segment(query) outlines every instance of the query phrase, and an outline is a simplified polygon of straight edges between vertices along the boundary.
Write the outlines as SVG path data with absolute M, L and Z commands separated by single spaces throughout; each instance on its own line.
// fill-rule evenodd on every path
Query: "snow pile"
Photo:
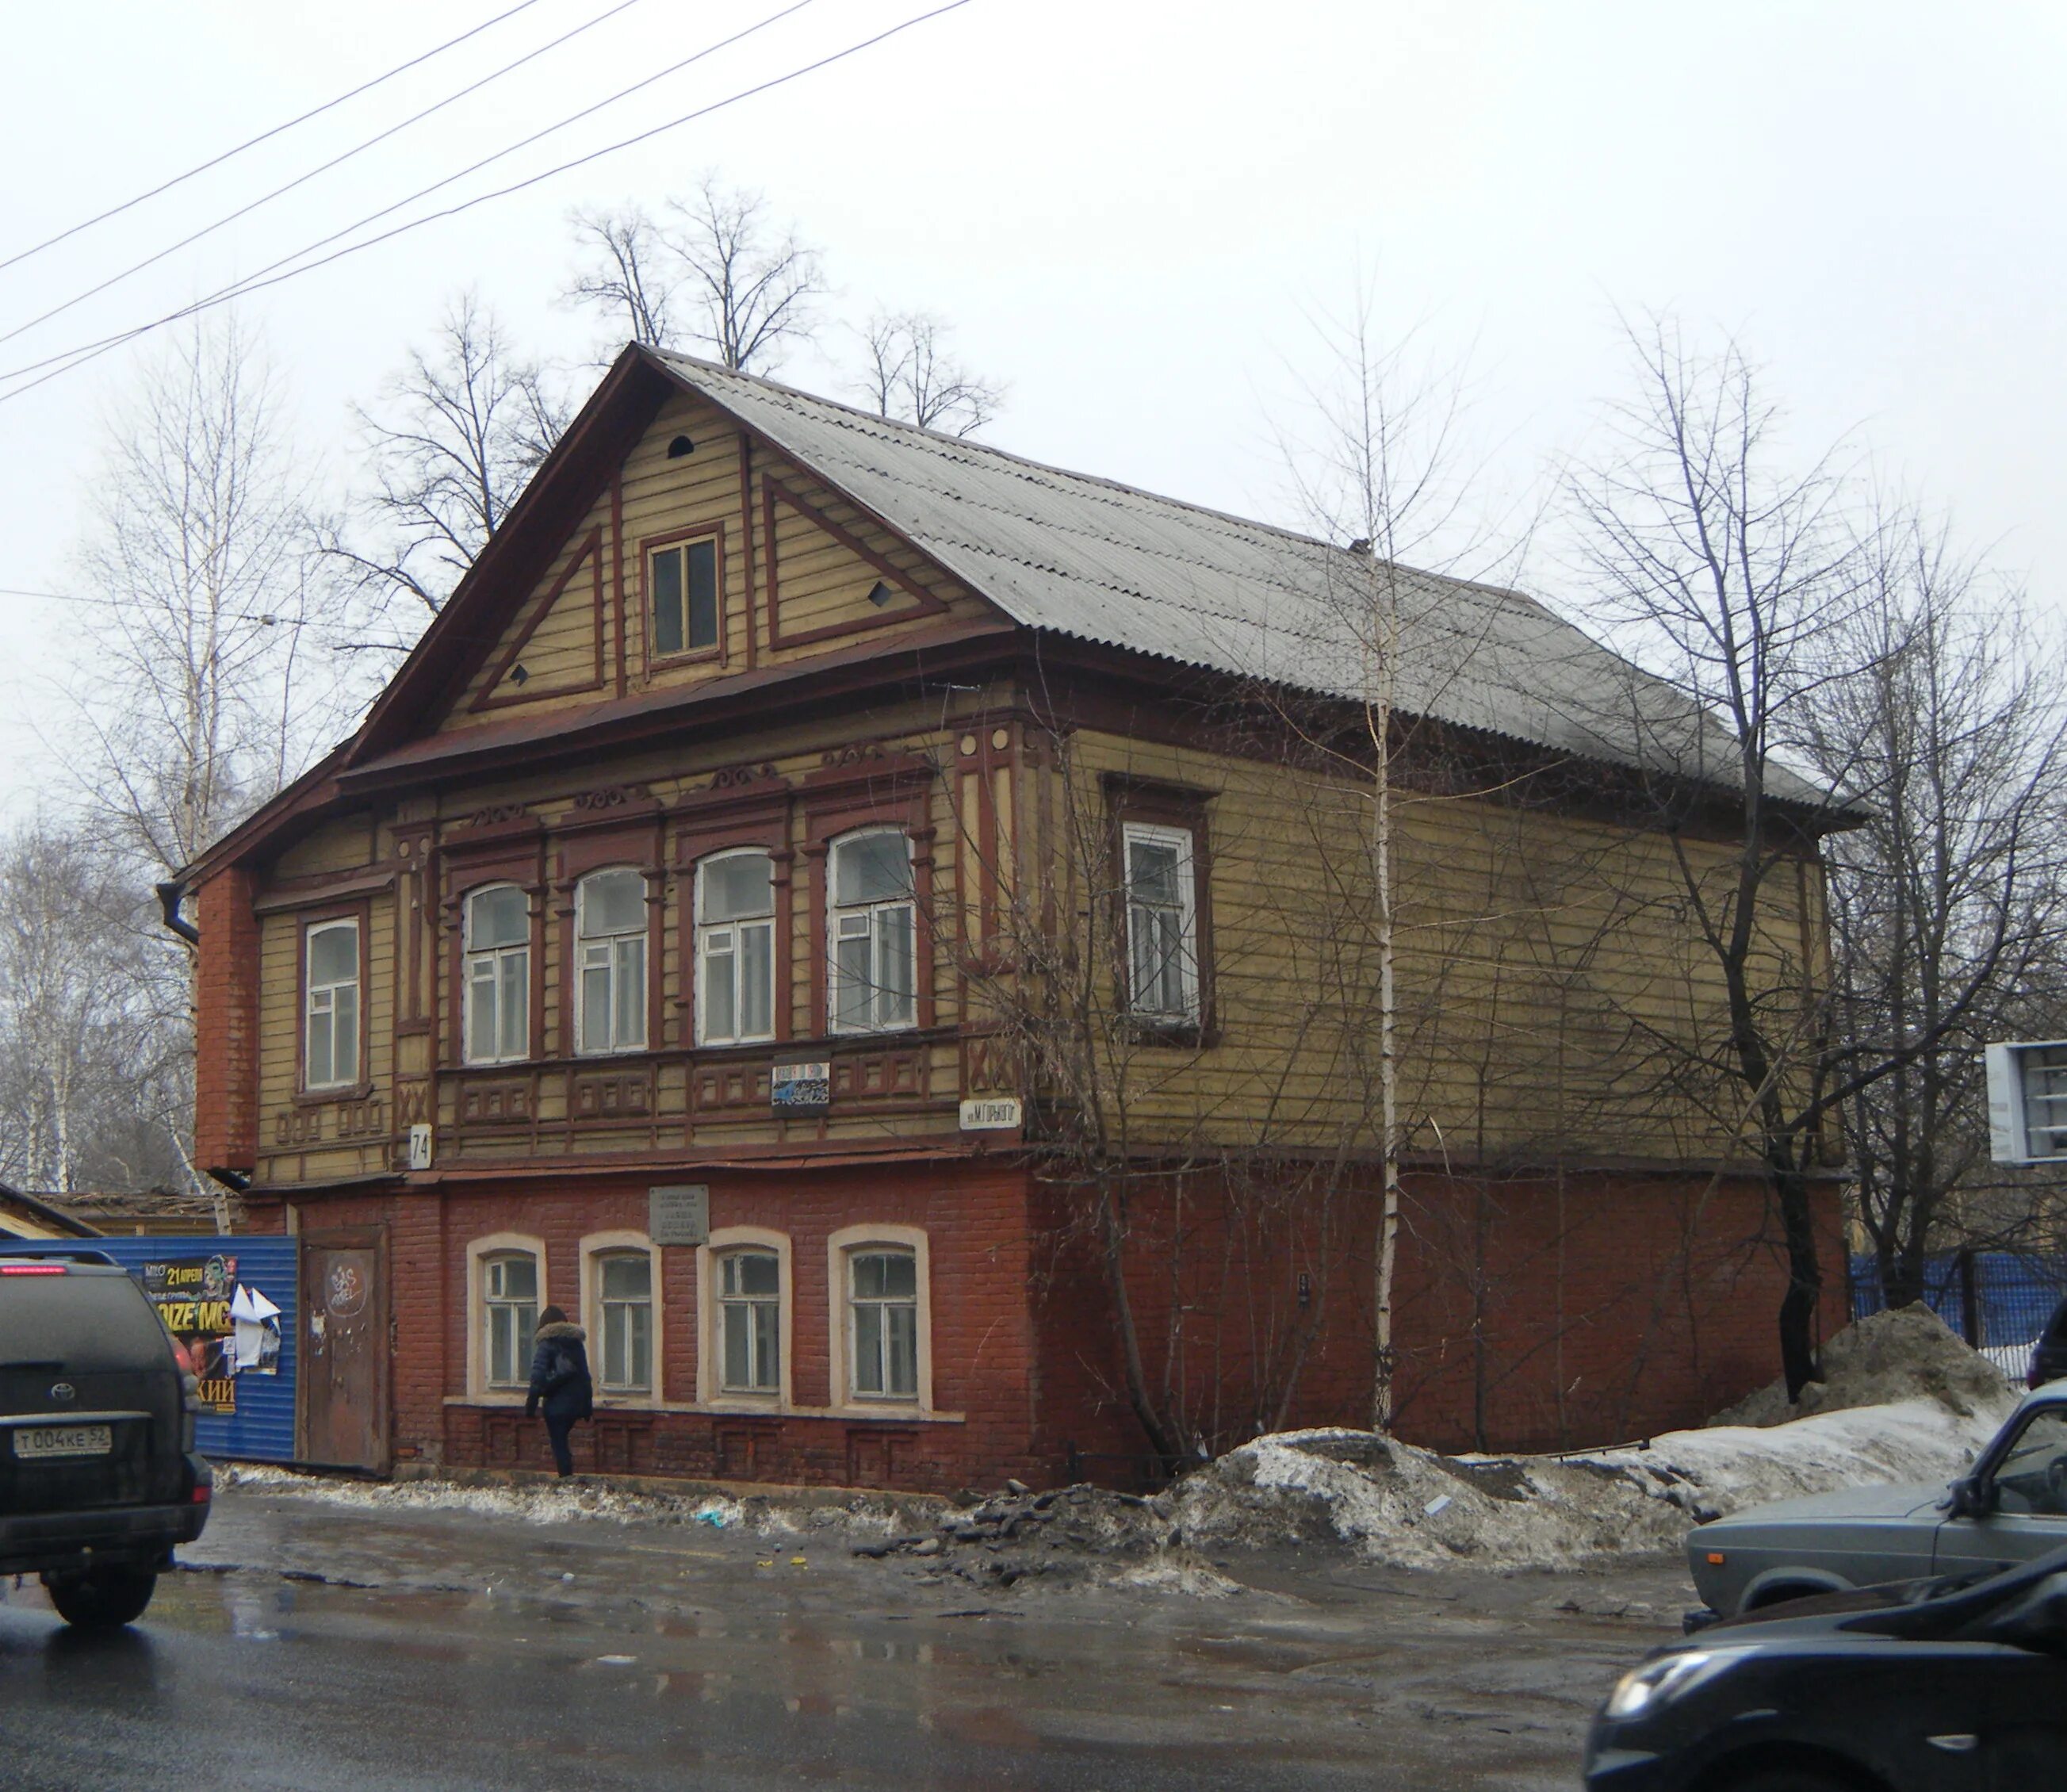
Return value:
M 1772 1426 L 1813 1414 L 1917 1399 L 1936 1400 L 1960 1417 L 1984 1412 L 2000 1420 L 2014 1397 L 2002 1369 L 1971 1348 L 1927 1308 L 1917 1305 L 1870 1315 L 1833 1335 L 1821 1352 L 1824 1380 L 1806 1385 L 1798 1406 L 1788 1403 L 1785 1380 L 1777 1380 L 1710 1421 L 1716 1426 Z
M 1821 1415 L 1773 1428 L 1712 1428 L 1664 1435 L 1650 1445 L 1565 1457 L 1448 1457 L 1367 1433 L 1322 1431 L 1266 1436 L 1230 1453 L 1163 1497 L 1177 1538 L 1200 1548 L 1338 1539 L 1370 1558 L 1407 1568 L 1474 1563 L 1492 1568 L 1562 1566 L 1592 1556 L 1675 1548 L 1691 1525 L 1769 1501 L 1863 1484 L 1945 1481 L 1962 1470 L 1995 1429 L 1996 1414 L 1959 1416 L 1933 1400 L 1914 1400 Z
M 729 1496 L 708 1490 L 628 1490 L 601 1481 L 465 1484 L 429 1480 L 372 1484 L 255 1466 L 220 1470 L 225 1485 L 305 1495 L 388 1514 L 448 1510 L 550 1525 L 598 1519 L 703 1526 L 764 1537 L 830 1532 L 848 1538 L 855 1556 L 900 1561 L 919 1575 L 1001 1591 L 1031 1580 L 1220 1596 L 1236 1589 L 1207 1558 L 1231 1550 L 1319 1544 L 1398 1567 L 1557 1568 L 1598 1556 L 1671 1550 L 1692 1525 L 1774 1500 L 1864 1485 L 1913 1482 L 1941 1485 L 1965 1469 L 1995 1430 L 2011 1396 L 1999 1377 L 1987 1400 L 1953 1378 L 1943 1383 L 1967 1408 L 1939 1396 L 1843 1408 L 1777 1424 L 1716 1425 L 1658 1436 L 1648 1445 L 1552 1457 L 1448 1457 L 1369 1432 L 1322 1429 L 1267 1436 L 1237 1448 L 1151 1499 L 1082 1485 L 1037 1493 L 1015 1482 L 988 1498 L 844 1493 Z M 1862 1350 L 1860 1375 L 1882 1373 Z
M 262 1465 L 217 1465 L 217 1485 L 303 1495 L 389 1516 L 441 1510 L 551 1525 L 593 1520 L 707 1526 L 717 1530 L 741 1530 L 757 1536 L 786 1536 L 834 1528 L 856 1534 L 893 1535 L 908 1530 L 915 1522 L 928 1522 L 947 1502 L 928 1495 L 836 1493 L 814 1499 L 802 1489 L 792 1499 L 757 1494 L 739 1497 L 687 1489 L 680 1493 L 628 1488 L 587 1477 L 528 1482 L 464 1481 L 424 1478 L 389 1482 L 350 1480 Z

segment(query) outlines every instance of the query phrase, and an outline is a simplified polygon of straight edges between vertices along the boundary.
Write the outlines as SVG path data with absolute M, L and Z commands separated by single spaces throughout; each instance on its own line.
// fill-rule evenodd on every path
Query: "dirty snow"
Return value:
M 973 1505 L 920 1496 L 836 1493 L 745 1496 L 621 1489 L 603 1481 L 473 1485 L 427 1480 L 375 1484 L 254 1466 L 223 1470 L 225 1482 L 384 1512 L 456 1511 L 552 1525 L 595 1520 L 682 1524 L 765 1538 L 833 1531 L 858 1555 L 908 1564 L 908 1571 L 1001 1590 L 1038 1581 L 1219 1597 L 1236 1589 L 1207 1558 L 1232 1550 L 1322 1545 L 1398 1568 L 1478 1566 L 1492 1571 L 1572 1566 L 1591 1558 L 1674 1550 L 1692 1525 L 1773 1500 L 1867 1484 L 1943 1483 L 1963 1470 L 1994 1431 L 2014 1397 L 2000 1378 L 1992 1399 L 1963 1413 L 1936 1398 L 1846 1408 L 1773 1425 L 1712 1426 L 1659 1436 L 1647 1445 L 1554 1456 L 1448 1457 L 1365 1432 L 1316 1430 L 1265 1436 L 1235 1449 L 1151 1499 L 1082 1486 L 1038 1493 L 1015 1486 Z
M 680 1493 L 623 1487 L 585 1477 L 538 1482 L 468 1482 L 420 1478 L 387 1482 L 343 1478 L 262 1465 L 218 1466 L 218 1485 L 306 1495 L 331 1503 L 394 1515 L 412 1511 L 449 1511 L 549 1525 L 596 1520 L 701 1526 L 717 1530 L 740 1530 L 754 1536 L 784 1536 L 835 1527 L 855 1534 L 892 1535 L 931 1518 L 948 1502 L 927 1495 L 830 1493 L 815 1497 L 804 1489 L 787 1497 L 756 1494 L 739 1497 L 686 1489 Z
M 1406 1568 L 1476 1563 L 1497 1569 L 1568 1566 L 1590 1557 L 1675 1548 L 1691 1525 L 1769 1501 L 1865 1484 L 1946 1481 L 1961 1471 L 1994 1431 L 2008 1402 L 1963 1416 L 1927 1399 L 1822 1414 L 1770 1428 L 1710 1428 L 1663 1435 L 1642 1446 L 1557 1457 L 1447 1457 L 1363 1432 L 1312 1432 L 1268 1436 L 1237 1449 L 1163 1497 L 1184 1542 L 1203 1547 L 1335 1538 L 1371 1559 Z
M 2008 1393 L 2005 1370 L 1976 1351 L 1926 1307 L 1915 1305 L 1867 1315 L 1836 1333 L 1821 1348 L 1820 1365 L 1824 1380 L 1805 1386 L 1799 1405 L 1789 1404 L 1785 1380 L 1777 1380 L 1712 1420 L 1712 1424 L 1770 1426 L 1817 1413 L 1919 1398 L 1934 1399 L 1959 1415 L 2001 1409 Z

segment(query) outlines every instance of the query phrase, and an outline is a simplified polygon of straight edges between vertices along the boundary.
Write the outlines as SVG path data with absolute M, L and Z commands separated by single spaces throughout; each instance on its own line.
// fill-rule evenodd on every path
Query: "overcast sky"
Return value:
M 347 401 L 369 396 L 455 286 L 474 281 L 524 344 L 573 362 L 596 347 L 594 325 L 554 304 L 570 262 L 565 215 L 576 204 L 659 201 L 709 167 L 756 188 L 825 253 L 844 314 L 920 307 L 952 319 L 964 357 L 1011 390 L 986 439 L 1024 453 L 1228 509 L 1284 518 L 1284 477 L 1269 429 L 1313 354 L 1306 313 L 1343 302 L 1359 258 L 1375 274 L 1382 318 L 1472 358 L 1476 431 L 1499 482 L 1519 491 L 1585 439 L 1593 404 L 1623 382 L 1614 312 L 1658 307 L 1740 335 L 1767 368 L 1806 443 L 1851 430 L 1892 473 L 1935 498 L 2054 606 L 2067 568 L 2067 524 L 2053 498 L 2067 370 L 2060 342 L 2065 10 L 2053 4 L 1553 4 L 975 0 L 865 51 L 627 150 L 249 298 L 241 308 L 290 380 L 307 454 L 339 486 L 352 473 Z M 0 144 L 0 260 L 514 5 L 515 0 L 355 0 L 350 7 L 205 0 L 7 7 Z M 614 18 L 381 145 L 0 347 L 0 372 L 148 320 L 264 266 L 781 8 L 788 0 L 636 0 Z M 607 10 L 614 0 L 541 1 L 374 92 L 0 275 L 0 332 L 8 331 L 436 100 Z M 134 369 L 124 350 L 0 404 L 0 587 L 65 592 L 101 410 Z M 701 108 L 894 26 L 940 0 L 810 0 L 777 25 L 445 191 L 446 204 Z M 55 786 L 30 724 L 47 717 L 75 607 L 0 595 L 0 648 L 16 681 L 0 721 L 0 798 L 18 811 Z M 799 356 L 782 376 L 825 389 L 835 369 Z

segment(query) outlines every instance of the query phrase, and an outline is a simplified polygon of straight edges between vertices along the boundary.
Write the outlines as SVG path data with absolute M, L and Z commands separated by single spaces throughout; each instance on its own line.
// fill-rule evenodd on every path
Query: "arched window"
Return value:
M 772 859 L 765 851 L 747 850 L 713 855 L 698 865 L 696 888 L 697 949 L 701 981 L 696 1004 L 696 1031 L 699 1043 L 722 1044 L 772 1039 L 774 1031 L 774 914 Z
M 581 880 L 576 889 L 579 980 L 577 998 L 579 1051 L 585 1055 L 643 1050 L 647 1043 L 647 940 L 646 879 L 634 869 L 614 869 L 595 872 Z
M 600 1378 L 602 1386 L 609 1391 L 644 1394 L 653 1388 L 652 1271 L 651 1254 L 644 1251 L 613 1251 L 594 1258 L 595 1297 L 600 1319 Z
M 525 892 L 513 884 L 502 884 L 477 890 L 466 897 L 464 912 L 465 989 L 464 1057 L 468 1063 L 498 1063 L 524 1059 L 529 1052 L 530 915 Z
M 839 1032 L 870 1032 L 912 1026 L 916 1022 L 916 897 L 910 841 L 902 831 L 876 830 L 847 836 L 832 845 L 830 859 L 828 957 L 832 1029 Z
M 538 1321 L 539 1286 L 538 1259 L 529 1253 L 510 1251 L 485 1257 L 480 1262 L 481 1309 L 485 1322 L 484 1355 L 486 1384 L 492 1388 L 517 1388 L 527 1384 L 532 1343 Z

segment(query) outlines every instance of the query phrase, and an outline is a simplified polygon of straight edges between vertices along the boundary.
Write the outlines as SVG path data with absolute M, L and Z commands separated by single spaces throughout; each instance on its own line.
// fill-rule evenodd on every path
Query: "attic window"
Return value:
M 510 681 L 520 687 L 526 681 L 530 675 L 524 664 L 519 663 L 514 667 L 509 675 Z
M 690 437 L 685 434 L 675 436 L 669 442 L 666 451 L 667 457 L 672 459 L 687 457 L 693 453 L 695 445 Z
M 878 580 L 867 594 L 867 600 L 872 605 L 879 608 L 886 607 L 893 601 L 894 594 L 885 582 Z
M 720 612 L 716 542 L 706 537 L 654 550 L 649 558 L 653 654 L 659 657 L 716 649 L 718 645 Z

